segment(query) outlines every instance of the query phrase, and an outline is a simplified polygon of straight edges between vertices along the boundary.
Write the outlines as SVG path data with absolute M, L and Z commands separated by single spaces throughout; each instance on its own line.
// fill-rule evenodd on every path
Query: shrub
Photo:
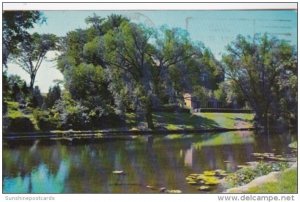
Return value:
M 285 169 L 288 168 L 288 163 L 284 162 L 268 163 L 261 162 L 255 167 L 246 167 L 236 171 L 236 172 L 226 177 L 226 181 L 228 182 L 230 187 L 241 186 L 250 182 L 256 178 L 257 177 L 269 174 L 271 172 L 276 171 L 280 171 Z
M 31 120 L 27 117 L 17 117 L 11 118 L 13 117 L 8 117 L 8 125 L 7 130 L 13 132 L 29 132 L 34 131 L 34 125 Z
M 52 114 L 47 111 L 44 111 L 39 109 L 35 109 L 37 110 L 34 110 L 33 115 L 35 119 L 40 130 L 45 130 L 58 129 L 59 127 L 59 119 L 54 116 L 50 115 Z

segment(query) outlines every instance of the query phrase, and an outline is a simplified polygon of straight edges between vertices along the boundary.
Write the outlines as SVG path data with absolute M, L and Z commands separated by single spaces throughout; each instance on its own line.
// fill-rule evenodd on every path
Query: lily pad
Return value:
M 216 185 L 220 183 L 219 179 L 215 177 L 205 177 L 207 178 L 203 179 L 204 180 L 204 184 L 207 185 Z
M 214 171 L 205 171 L 202 173 L 206 176 L 215 176 L 216 172 Z
M 193 185 L 197 185 L 199 183 L 196 181 L 187 181 L 188 184 Z

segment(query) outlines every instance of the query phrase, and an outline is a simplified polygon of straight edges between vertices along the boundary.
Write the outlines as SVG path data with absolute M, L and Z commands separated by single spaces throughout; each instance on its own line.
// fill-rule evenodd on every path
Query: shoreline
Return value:
M 68 138 L 73 139 L 89 139 L 100 138 L 98 139 L 110 138 L 127 137 L 132 135 L 136 135 L 140 136 L 156 134 L 154 135 L 164 135 L 178 133 L 202 133 L 219 132 L 242 131 L 251 131 L 256 129 L 251 127 L 252 128 L 211 128 L 203 129 L 205 128 L 193 129 L 183 129 L 169 130 L 165 129 L 147 130 L 116 130 L 109 129 L 105 130 L 100 130 L 78 131 L 71 130 L 61 131 L 45 131 L 23 132 L 7 132 L 2 135 L 3 140 L 24 140 L 47 139 L 51 139 L 55 138 L 60 139 L 64 139 Z
M 266 175 L 260 176 L 256 178 L 247 184 L 241 186 L 235 187 L 230 188 L 223 191 L 223 193 L 229 194 L 233 194 L 248 193 L 250 189 L 256 187 L 269 183 L 277 183 L 279 180 L 280 176 L 284 173 L 294 169 L 298 170 L 297 169 L 297 162 L 296 162 L 288 168 L 282 171 L 276 171 L 269 173 Z

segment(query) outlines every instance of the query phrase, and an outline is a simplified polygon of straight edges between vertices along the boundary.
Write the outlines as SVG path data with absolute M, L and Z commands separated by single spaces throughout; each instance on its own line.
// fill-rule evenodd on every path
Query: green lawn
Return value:
M 196 113 L 192 114 L 186 113 L 174 113 L 158 112 L 153 114 L 154 120 L 156 126 L 163 127 L 170 130 L 183 129 L 187 129 L 206 128 L 206 129 L 219 127 L 220 128 L 246 128 L 253 127 L 252 120 L 254 116 L 253 114 L 231 113 Z
M 253 117 L 254 119 L 254 114 L 232 113 L 197 113 L 197 115 L 205 118 L 208 119 L 214 120 L 220 127 L 229 128 L 234 128 L 238 126 L 239 123 L 241 127 L 253 127 L 252 123 Z
M 196 113 L 192 114 L 188 113 L 178 113 L 160 112 L 156 112 L 152 114 L 154 123 L 157 128 L 164 128 L 169 130 L 192 129 L 197 129 L 202 128 L 206 129 L 217 128 L 249 128 L 253 127 L 252 121 L 255 114 L 231 113 Z M 127 127 L 133 129 L 137 129 L 137 125 L 141 122 L 135 117 L 137 116 L 133 113 L 126 113 L 126 123 Z
M 293 193 L 297 193 L 297 168 L 296 168 L 294 169 L 293 169 L 283 172 L 279 178 L 278 182 L 268 183 L 249 189 L 249 193 Z

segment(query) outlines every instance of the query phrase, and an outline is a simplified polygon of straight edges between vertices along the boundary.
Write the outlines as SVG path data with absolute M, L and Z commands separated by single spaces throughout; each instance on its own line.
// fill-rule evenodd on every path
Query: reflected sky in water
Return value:
M 35 169 L 30 173 L 23 176 L 19 175 L 13 178 L 8 177 L 4 178 L 4 193 L 46 193 L 63 193 L 64 191 L 65 182 L 68 177 L 69 173 L 70 161 L 68 160 L 62 160 L 59 166 L 57 173 L 54 174 L 50 172 L 46 164 L 42 163 Z

